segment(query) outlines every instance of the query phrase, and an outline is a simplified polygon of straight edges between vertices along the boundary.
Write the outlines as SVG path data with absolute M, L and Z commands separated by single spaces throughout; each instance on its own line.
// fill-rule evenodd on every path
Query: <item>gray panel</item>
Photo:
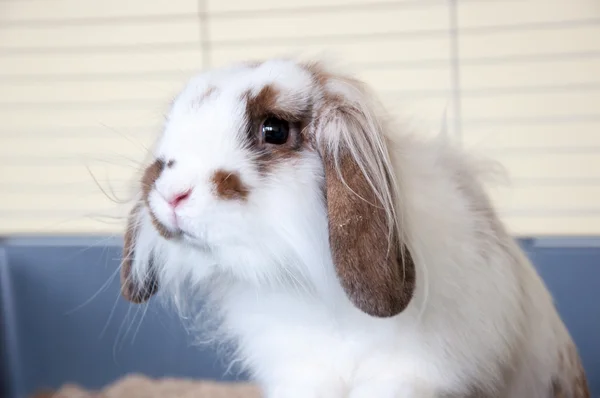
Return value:
M 12 287 L 9 273 L 8 258 L 4 249 L 0 246 L 0 396 L 4 397 L 14 395 L 16 386 L 19 384 L 20 371 L 19 360 L 20 356 L 17 350 L 17 344 L 16 344 L 18 333 L 16 329 L 17 323 L 15 319 Z
M 16 359 L 20 361 L 19 380 L 15 380 L 17 394 L 22 397 L 42 387 L 56 388 L 66 382 L 76 382 L 89 388 L 98 388 L 127 373 L 137 372 L 156 377 L 163 376 L 198 377 L 217 379 L 233 379 L 233 375 L 224 375 L 224 366 L 214 352 L 190 346 L 191 337 L 187 335 L 179 320 L 153 301 L 147 306 L 131 305 L 120 297 L 118 271 L 120 247 L 50 246 L 33 247 L 22 245 L 6 247 L 10 264 L 10 279 L 15 301 L 16 322 L 19 331 L 18 342 L 19 358 L 8 358 L 8 363 L 14 366 Z
M 42 387 L 57 387 L 66 382 L 75 382 L 89 388 L 98 388 L 128 373 L 137 372 L 156 377 L 171 376 L 233 380 L 234 374 L 225 375 L 224 363 L 214 351 L 190 346 L 191 340 L 176 317 L 153 301 L 147 306 L 133 306 L 120 297 L 117 271 L 120 257 L 120 240 L 44 238 L 37 240 L 9 240 L 4 242 L 7 262 L 3 264 L 0 247 L 0 281 L 3 321 L 0 337 L 9 339 L 0 352 L 0 370 L 11 385 L 1 384 L 0 397 L 22 397 Z M 579 348 L 590 380 L 594 396 L 600 396 L 600 345 L 597 338 L 600 334 L 600 290 L 596 288 L 600 279 L 600 247 L 597 240 L 555 240 L 523 240 L 522 244 L 533 261 L 555 297 L 556 304 Z M 147 309 L 141 322 L 142 309 Z M 14 386 L 13 393 L 6 389 Z
M 559 312 L 577 345 L 585 368 L 588 373 L 589 381 L 594 397 L 600 397 L 600 291 L 598 287 L 600 282 L 600 247 L 563 247 L 539 246 L 527 249 L 529 256 L 547 285 L 555 300 L 555 304 Z

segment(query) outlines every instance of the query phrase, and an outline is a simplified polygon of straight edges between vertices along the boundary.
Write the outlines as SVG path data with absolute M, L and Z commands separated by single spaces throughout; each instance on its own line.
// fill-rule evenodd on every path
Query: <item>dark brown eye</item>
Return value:
M 289 136 L 290 127 L 288 122 L 274 117 L 268 117 L 263 123 L 261 127 L 261 131 L 263 135 L 265 142 L 271 144 L 277 145 L 281 145 L 286 143 Z

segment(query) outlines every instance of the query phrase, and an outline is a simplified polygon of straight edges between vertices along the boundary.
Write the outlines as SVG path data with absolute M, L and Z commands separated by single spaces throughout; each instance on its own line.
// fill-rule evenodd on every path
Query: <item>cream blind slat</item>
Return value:
M 572 148 L 591 149 L 600 147 L 600 117 L 595 121 L 573 121 L 565 120 L 565 123 L 557 123 L 550 120 L 527 124 L 527 123 L 516 124 L 506 123 L 499 123 L 467 127 L 463 127 L 463 141 L 466 146 L 479 150 L 498 151 L 506 150 L 513 151 L 531 151 L 535 148 L 544 149 L 551 149 L 555 151 L 568 150 Z M 551 141 L 547 137 L 552 137 Z
M 571 26 L 558 29 L 550 26 L 533 29 L 519 30 L 504 29 L 469 32 L 461 36 L 460 49 L 463 64 L 471 62 L 499 61 L 521 60 L 533 59 L 542 57 L 549 60 L 578 56 L 582 57 L 592 56 L 594 52 L 600 51 L 600 40 L 593 40 L 600 36 L 600 26 L 597 22 L 585 21 L 581 23 L 575 23 Z
M 229 13 L 242 12 L 256 14 L 266 11 L 270 12 L 277 11 L 306 11 L 315 13 L 326 10 L 341 10 L 353 8 L 371 8 L 375 6 L 416 7 L 445 5 L 446 0 L 301 0 L 290 1 L 270 0 L 263 0 L 251 2 L 244 0 L 229 0 L 225 1 L 208 1 L 208 11 L 213 15 L 218 16 Z
M 512 178 L 527 178 L 531 179 L 556 178 L 562 179 L 571 178 L 581 179 L 582 178 L 600 178 L 600 167 L 598 167 L 598 153 L 563 153 L 559 152 L 551 153 L 537 153 L 532 149 L 530 152 L 524 151 L 518 153 L 504 154 L 497 154 L 493 157 L 501 162 Z M 580 198 L 574 197 L 573 200 L 576 201 Z
M 13 184 L 19 186 L 25 182 L 44 186 L 51 184 L 56 184 L 62 186 L 69 184 L 76 186 L 83 184 L 94 184 L 93 180 L 90 176 L 87 165 L 91 164 L 91 169 L 94 174 L 101 181 L 109 181 L 112 185 L 113 179 L 117 183 L 123 180 L 128 180 L 134 171 L 132 165 L 128 166 L 126 161 L 121 164 L 116 164 L 110 161 L 104 162 L 86 158 L 86 162 L 78 162 L 70 160 L 63 161 L 51 155 L 44 159 L 41 153 L 39 157 L 45 160 L 39 163 L 25 162 L 14 162 L 14 164 L 3 166 L 3 185 Z M 73 197 L 65 198 L 65 200 L 71 201 Z M 7 203 L 3 202 L 3 207 L 7 207 Z
M 481 1 L 462 1 L 458 0 L 458 16 L 461 29 L 476 28 L 487 28 L 492 30 L 502 26 L 515 28 L 519 26 L 530 30 L 534 30 L 539 27 L 552 26 L 559 29 L 567 25 L 577 24 L 586 21 L 596 20 L 600 11 L 600 4 L 595 0 L 503 0 Z
M 564 213 L 558 216 L 552 211 L 535 211 L 535 209 L 530 209 L 515 215 L 505 214 L 501 214 L 504 221 L 513 231 L 518 231 L 518 235 L 525 236 L 552 235 L 571 236 L 593 236 L 598 235 L 598 226 L 600 223 L 600 216 L 592 214 L 588 211 L 578 211 L 575 209 L 568 213 Z
M 128 109 L 117 106 L 104 108 L 97 107 L 93 109 L 71 109 L 63 107 L 57 107 L 53 109 L 45 109 L 32 107 L 28 109 L 22 108 L 9 109 L 3 106 L 0 112 L 0 120 L 2 120 L 2 128 L 7 130 L 16 129 L 34 129 L 40 131 L 49 126 L 56 128 L 71 127 L 105 126 L 114 128 L 125 127 L 146 127 L 163 121 L 163 115 L 164 107 L 147 107 L 147 109 Z M 36 117 L 31 117 L 33 111 Z
M 122 220 L 114 218 L 108 218 L 101 215 L 87 213 L 77 213 L 69 212 L 68 214 L 54 213 L 46 213 L 38 214 L 30 210 L 29 213 L 32 217 L 22 217 L 18 213 L 13 218 L 11 214 L 5 215 L 1 215 L 3 221 L 0 225 L 0 235 L 4 236 L 8 236 L 16 234 L 22 234 L 75 235 L 79 234 L 100 235 L 112 235 L 120 233 L 123 229 Z
M 141 107 L 147 106 L 149 102 L 157 104 L 164 104 L 167 98 L 173 98 L 182 87 L 181 78 L 168 78 L 156 79 L 134 80 L 128 79 L 124 81 L 105 79 L 100 80 L 66 81 L 9 81 L 0 82 L 3 94 L 0 98 L 0 104 L 4 105 L 17 104 L 45 104 L 78 103 L 82 105 L 108 101 L 119 101 L 137 103 Z M 61 94 L 57 100 L 57 93 Z M 95 93 L 91 97 L 90 93 Z
M 90 52 L 59 54 L 46 53 L 32 54 L 19 54 L 0 57 L 0 81 L 7 82 L 24 79 L 53 78 L 57 80 L 70 79 L 83 80 L 91 75 L 100 75 L 119 78 L 123 81 L 122 74 L 127 79 L 139 80 L 154 76 L 157 73 L 177 77 L 197 71 L 202 66 L 202 55 L 199 48 L 194 47 L 187 49 L 172 49 L 166 48 L 159 51 L 122 51 Z
M 0 1 L 0 24 L 7 22 L 16 24 L 26 22 L 59 22 L 70 21 L 76 23 L 82 20 L 113 19 L 128 17 L 152 16 L 160 18 L 172 15 L 188 15 L 195 16 L 198 12 L 198 0 L 179 0 L 175 1 L 167 0 L 114 0 L 88 1 L 84 3 L 80 0 L 23 0 L 19 1 Z
M 164 0 L 24 0 L 0 2 L 0 192 L 0 234 L 25 233 L 121 233 L 124 214 L 127 208 L 111 202 L 100 188 L 122 200 L 129 196 L 139 163 L 145 159 L 164 118 L 165 109 L 189 76 L 205 67 L 222 66 L 236 61 L 290 55 L 306 58 L 318 55 L 338 61 L 374 87 L 391 110 L 427 132 L 445 131 L 452 139 L 501 161 L 508 173 L 510 185 L 490 190 L 511 232 L 521 235 L 572 234 L 600 234 L 600 129 L 600 3 L 596 0 L 292 0 L 284 2 L 273 0 L 168 1 Z
M 579 85 L 600 82 L 600 75 L 598 71 L 600 67 L 600 57 L 592 57 L 585 59 L 573 59 L 567 58 L 553 61 L 523 62 L 507 62 L 503 64 L 498 63 L 489 65 L 461 65 L 461 86 L 467 93 L 471 90 L 497 88 L 507 90 L 511 88 L 515 90 L 539 87 L 559 87 L 569 85 Z
M 113 208 L 109 205 L 100 208 L 97 204 L 97 193 L 78 193 L 75 200 L 66 201 L 62 195 L 51 195 L 53 194 L 44 195 L 43 206 L 40 208 L 40 199 L 32 196 L 28 196 L 24 197 L 18 194 L 6 194 L 12 205 L 1 211 L 5 214 L 12 213 L 12 217 L 17 216 L 21 219 L 40 215 L 46 213 L 50 216 L 54 214 L 61 214 L 69 216 L 70 212 L 83 215 L 87 213 L 91 214 L 96 212 L 100 215 L 104 212 L 110 212 Z
M 394 91 L 402 92 L 407 91 L 418 91 L 422 90 L 433 91 L 438 91 L 449 90 L 451 84 L 447 70 L 439 69 L 416 68 L 412 69 L 396 69 L 392 67 L 383 69 L 370 69 L 359 73 L 360 77 L 374 89 L 380 92 L 385 91 L 387 92 Z
M 210 29 L 210 38 L 217 44 L 221 43 L 254 41 L 263 40 L 265 45 L 272 41 L 293 40 L 306 41 L 322 37 L 335 37 L 344 39 L 350 36 L 384 34 L 390 33 L 423 34 L 432 30 L 446 30 L 448 26 L 447 9 L 443 6 L 433 7 L 378 9 L 367 8 L 358 10 L 337 10 L 330 12 L 303 14 L 292 13 L 273 16 L 259 14 L 251 17 L 241 16 L 236 16 L 229 18 L 218 18 L 211 20 Z
M 472 96 L 464 95 L 462 99 L 462 108 L 466 121 L 470 120 L 526 118 L 531 119 L 556 118 L 565 118 L 591 115 L 597 112 L 600 101 L 600 90 L 565 90 L 564 92 L 518 93 L 519 89 L 513 89 L 514 94 L 502 94 L 491 96 L 472 95 Z
M 23 159 L 33 159 L 37 157 L 45 159 L 79 159 L 83 162 L 100 157 L 110 158 L 112 156 L 129 156 L 134 161 L 139 161 L 139 157 L 152 145 L 150 130 L 144 133 L 132 134 L 116 133 L 109 130 L 93 132 L 84 129 L 79 131 L 61 135 L 47 134 L 40 134 L 36 135 L 35 145 L 32 145 L 32 136 L 25 134 L 7 134 L 2 142 L 6 145 L 0 146 L 0 159 L 12 159 L 15 155 L 15 148 L 19 148 L 18 158 Z M 115 146 L 115 140 L 119 140 L 119 145 Z M 43 152 L 39 150 L 43 147 Z M 60 153 L 60 157 L 56 155 Z
M 579 197 L 578 203 L 581 209 L 594 209 L 594 211 L 600 211 L 600 185 L 596 186 L 571 186 L 567 191 L 564 187 L 556 186 L 517 185 L 511 190 L 510 197 L 505 204 L 511 207 L 505 210 L 510 213 L 510 208 L 517 208 L 530 209 L 533 211 L 564 211 L 568 212 L 572 210 L 573 197 Z
M 84 25 L 40 26 L 33 24 L 21 27 L 17 26 L 7 26 L 0 30 L 0 53 L 11 51 L 21 53 L 54 50 L 78 49 L 84 47 L 86 52 L 97 47 L 105 49 L 112 47 L 117 48 L 135 46 L 156 46 L 172 44 L 199 44 L 198 22 L 192 18 L 184 21 L 172 21 L 132 22 L 125 24 Z M 155 32 L 160 32 L 159 36 Z

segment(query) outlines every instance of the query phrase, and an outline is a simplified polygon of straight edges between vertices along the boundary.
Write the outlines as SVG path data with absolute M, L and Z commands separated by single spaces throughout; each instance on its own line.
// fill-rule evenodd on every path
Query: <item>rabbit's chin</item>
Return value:
M 211 251 L 211 246 L 205 240 L 201 239 L 190 233 L 182 230 L 180 235 L 181 239 L 180 240 L 182 244 L 189 246 L 195 249 L 203 252 L 207 252 L 207 253 Z

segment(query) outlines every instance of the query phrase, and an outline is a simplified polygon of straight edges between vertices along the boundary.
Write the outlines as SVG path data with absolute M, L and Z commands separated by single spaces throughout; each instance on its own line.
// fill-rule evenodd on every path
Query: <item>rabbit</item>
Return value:
M 508 398 L 590 397 L 588 384 L 576 345 L 558 313 L 549 290 L 499 217 L 484 185 L 491 164 L 442 137 L 427 138 L 399 126 L 367 83 L 320 60 L 273 58 L 206 70 L 191 78 L 172 103 L 164 125 L 136 187 L 135 201 L 126 224 L 121 275 L 122 296 L 134 303 L 145 303 L 159 291 L 182 309 L 190 304 L 193 324 L 212 341 L 233 343 L 232 360 L 260 386 L 266 398 L 393 398 L 397 397 Z M 190 302 L 204 300 L 196 315 Z

